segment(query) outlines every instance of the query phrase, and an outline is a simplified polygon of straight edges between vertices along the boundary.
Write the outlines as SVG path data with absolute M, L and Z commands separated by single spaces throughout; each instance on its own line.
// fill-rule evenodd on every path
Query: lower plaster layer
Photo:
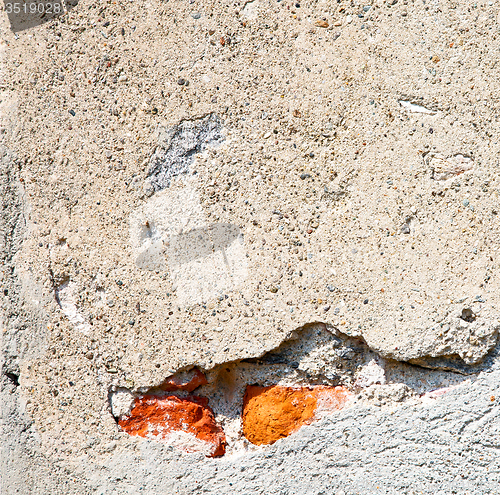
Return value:
M 239 494 L 408 494 L 431 493 L 439 495 L 460 494 L 485 494 L 497 493 L 500 480 L 500 424 L 497 413 L 500 396 L 500 369 L 493 369 L 435 399 L 429 399 L 423 404 L 406 404 L 388 408 L 364 407 L 346 409 L 302 429 L 293 435 L 272 445 L 248 454 L 207 460 L 203 454 L 189 455 L 140 438 L 124 447 L 116 441 L 106 447 L 109 452 L 98 456 L 88 453 L 68 463 L 53 457 L 49 459 L 40 457 L 39 462 L 70 473 L 69 480 L 60 479 L 58 484 L 43 475 L 33 480 L 29 490 L 9 491 L 5 493 L 46 494 L 49 485 L 51 494 L 114 494 L 118 495 L 147 493 L 152 495 L 177 494 L 188 495 L 196 493 Z

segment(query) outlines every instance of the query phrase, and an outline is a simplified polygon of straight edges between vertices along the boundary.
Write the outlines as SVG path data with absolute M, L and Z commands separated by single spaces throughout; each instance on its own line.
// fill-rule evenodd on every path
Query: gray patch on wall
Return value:
M 195 154 L 203 152 L 209 146 L 216 146 L 224 140 L 221 121 L 216 115 L 212 114 L 198 120 L 186 120 L 168 130 L 160 131 L 159 145 L 151 158 L 148 177 L 155 192 L 169 187 L 173 177 L 189 172 L 189 165 L 193 162 Z
M 15 266 L 15 255 L 21 249 L 26 230 L 25 205 L 23 191 L 19 181 L 20 164 L 13 152 L 0 145 L 0 194 L 2 206 L 0 210 L 0 244 L 4 246 L 0 254 L 3 271 L 2 277 L 3 303 L 0 315 L 3 330 L 0 334 L 0 406 L 0 492 L 5 494 L 16 493 L 22 494 L 63 493 L 57 489 L 63 485 L 66 494 L 88 493 L 82 481 L 77 481 L 74 476 L 68 476 L 57 466 L 49 463 L 47 459 L 40 451 L 40 440 L 31 417 L 25 413 L 26 400 L 22 393 L 21 361 L 41 355 L 45 352 L 46 342 L 45 328 L 47 323 L 43 312 L 32 304 L 33 300 L 42 298 L 37 288 L 31 279 L 25 279 Z

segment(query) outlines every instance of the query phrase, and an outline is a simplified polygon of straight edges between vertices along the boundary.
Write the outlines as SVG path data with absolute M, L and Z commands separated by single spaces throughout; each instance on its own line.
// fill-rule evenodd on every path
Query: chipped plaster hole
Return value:
M 17 387 L 20 385 L 19 380 L 19 375 L 11 372 L 6 372 L 5 375 L 14 386 Z
M 402 107 L 406 110 L 412 113 L 419 113 L 431 115 L 435 115 L 437 112 L 433 110 L 427 108 L 421 105 L 414 103 L 410 101 L 400 100 L 399 102 Z
M 471 323 L 475 321 L 476 317 L 472 310 L 469 308 L 464 308 L 461 313 L 460 318 L 465 321 Z
M 132 391 L 122 387 L 114 389 L 110 394 L 110 406 L 121 431 L 151 440 L 165 442 L 187 451 L 203 452 L 208 456 L 251 451 L 261 445 L 269 445 L 294 433 L 303 426 L 337 413 L 344 408 L 364 404 L 381 407 L 419 398 L 430 392 L 458 385 L 468 378 L 453 372 L 421 368 L 405 363 L 384 359 L 371 350 L 362 339 L 349 337 L 333 327 L 314 322 L 295 331 L 282 344 L 258 357 L 224 363 L 204 372 L 195 367 L 181 370 L 158 385 L 146 390 Z
M 425 164 L 430 168 L 432 179 L 439 181 L 447 180 L 461 174 L 472 171 L 474 166 L 474 161 L 469 157 L 462 154 L 457 154 L 449 157 L 445 157 L 440 154 L 429 154 L 424 157 Z

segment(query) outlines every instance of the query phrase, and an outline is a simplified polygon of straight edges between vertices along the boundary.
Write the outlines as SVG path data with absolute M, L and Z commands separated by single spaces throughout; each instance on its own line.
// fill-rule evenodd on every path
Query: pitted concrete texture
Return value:
M 497 352 L 500 323 L 499 196 L 499 7 L 493 2 L 457 2 L 453 0 L 293 1 L 258 0 L 240 2 L 72 0 L 70 12 L 24 30 L 12 25 L 4 11 L 0 20 L 0 248 L 2 259 L 2 493 L 343 493 L 495 493 L 498 489 Z M 127 404 L 197 369 L 208 377 L 195 393 L 209 399 L 215 422 L 228 439 L 225 458 L 208 460 L 202 452 L 189 454 L 151 438 L 135 438 L 120 430 L 116 416 Z M 346 387 L 354 398 L 345 408 L 268 446 L 247 445 L 240 425 L 245 386 Z
M 135 4 L 109 4 L 103 12 L 81 2 L 65 17 L 9 38 L 6 85 L 20 93 L 16 138 L 6 143 L 19 158 L 29 235 L 17 254 L 16 269 L 53 301 L 42 306 L 52 322 L 54 346 L 69 346 L 68 338 L 83 339 L 75 346 L 95 356 L 87 365 L 115 370 L 119 379 L 144 387 L 162 381 L 166 374 L 193 363 L 207 368 L 230 360 L 258 355 L 279 344 L 290 331 L 314 320 L 329 323 L 352 335 L 360 335 L 382 356 L 441 367 L 478 363 L 495 345 L 498 331 L 497 216 L 496 121 L 493 117 L 497 67 L 486 58 L 496 59 L 492 6 L 476 8 L 444 2 L 438 6 L 417 2 L 372 4 L 368 10 L 350 3 L 289 5 L 282 2 L 258 3 L 226 12 L 225 7 L 154 3 L 147 9 Z M 73 291 L 71 311 L 89 333 L 85 336 L 60 312 L 53 294 L 68 284 Z M 219 244 L 212 234 L 218 225 L 229 225 Z M 468 20 L 484 15 L 485 30 Z M 152 18 L 169 29 L 151 29 Z M 462 320 L 462 311 L 472 311 L 474 318 Z M 315 25 L 325 17 L 329 28 Z

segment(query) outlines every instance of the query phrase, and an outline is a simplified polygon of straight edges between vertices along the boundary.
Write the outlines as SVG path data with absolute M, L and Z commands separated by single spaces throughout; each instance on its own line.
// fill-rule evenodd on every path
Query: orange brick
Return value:
M 243 433 L 250 442 L 257 445 L 271 444 L 282 438 L 286 437 L 304 425 L 309 424 L 317 418 L 342 408 L 352 395 L 345 387 L 329 387 L 323 386 L 295 388 L 275 385 L 266 387 L 251 385 L 246 388 L 244 400 L 242 417 L 243 423 Z
M 197 449 L 190 446 L 185 447 L 185 451 L 209 451 L 208 456 L 215 457 L 224 455 L 226 443 L 225 435 L 221 426 L 216 423 L 213 411 L 208 405 L 208 399 L 203 397 L 191 396 L 183 398 L 172 396 L 162 396 L 147 395 L 142 397 L 136 398 L 130 416 L 120 418 L 119 423 L 120 428 L 129 434 L 167 442 L 172 432 L 183 432 L 191 435 L 205 443 L 205 448 Z

